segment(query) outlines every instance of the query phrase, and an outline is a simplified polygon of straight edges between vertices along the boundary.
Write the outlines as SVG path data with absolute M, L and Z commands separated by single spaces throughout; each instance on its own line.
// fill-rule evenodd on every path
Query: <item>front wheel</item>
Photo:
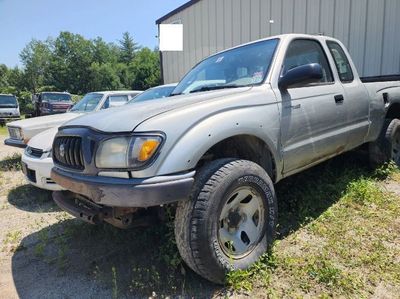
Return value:
M 253 162 L 244 160 L 222 159 L 211 162 L 198 171 L 190 199 L 179 203 L 176 214 L 175 223 L 175 234 L 178 248 L 183 259 L 193 270 L 208 280 L 218 283 L 224 283 L 226 271 L 247 268 L 266 252 L 274 239 L 277 216 L 277 203 L 272 181 L 263 168 Z

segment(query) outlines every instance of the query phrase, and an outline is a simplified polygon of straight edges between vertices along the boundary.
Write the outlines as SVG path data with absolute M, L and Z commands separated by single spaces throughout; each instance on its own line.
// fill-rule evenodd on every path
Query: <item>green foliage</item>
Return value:
M 144 90 L 150 87 L 155 86 L 160 84 L 160 67 L 159 57 L 158 53 L 154 52 L 147 48 L 145 48 L 139 51 L 138 51 L 135 58 L 130 65 L 131 72 L 135 75 L 132 86 L 132 89 Z
M 23 68 L 8 68 L 4 64 L 0 64 L 0 93 L 8 93 L 16 95 L 20 103 L 21 113 L 32 113 L 31 94 L 44 91 L 67 91 L 73 94 L 82 95 L 90 91 L 103 90 L 130 89 L 139 89 L 143 90 L 160 84 L 160 75 L 159 56 L 157 51 L 153 51 L 147 48 L 142 49 L 128 32 L 123 33 L 122 39 L 116 43 L 106 43 L 100 36 L 92 40 L 86 39 L 81 35 L 68 32 L 61 32 L 55 39 L 49 38 L 45 41 L 31 40 L 20 53 L 20 57 Z
M 140 48 L 133 38 L 129 33 L 130 32 L 124 32 L 123 35 L 122 40 L 119 41 L 120 47 L 119 45 L 120 53 L 120 61 L 124 63 L 129 64 L 134 59 L 136 51 Z

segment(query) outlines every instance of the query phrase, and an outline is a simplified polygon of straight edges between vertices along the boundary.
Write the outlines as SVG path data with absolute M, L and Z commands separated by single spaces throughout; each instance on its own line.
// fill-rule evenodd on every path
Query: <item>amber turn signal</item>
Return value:
M 154 153 L 157 149 L 160 143 L 160 141 L 158 140 L 150 139 L 145 141 L 144 141 L 141 147 L 138 157 L 138 161 L 142 162 L 146 161 L 151 158 Z

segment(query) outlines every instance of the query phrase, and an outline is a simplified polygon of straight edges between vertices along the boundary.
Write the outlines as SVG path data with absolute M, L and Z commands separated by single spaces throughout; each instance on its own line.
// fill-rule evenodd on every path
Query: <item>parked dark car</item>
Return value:
M 35 116 L 48 115 L 66 112 L 69 108 L 73 106 L 72 98 L 70 94 L 65 92 L 43 92 L 32 95 L 32 101 L 34 105 L 34 111 L 33 115 Z

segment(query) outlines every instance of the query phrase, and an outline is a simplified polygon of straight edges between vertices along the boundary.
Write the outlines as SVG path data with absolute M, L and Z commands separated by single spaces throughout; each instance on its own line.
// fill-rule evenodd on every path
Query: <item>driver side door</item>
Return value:
M 294 173 L 344 150 L 346 142 L 346 134 L 342 129 L 346 115 L 342 105 L 343 91 L 342 85 L 334 80 L 331 68 L 323 47 L 319 41 L 311 39 L 295 39 L 289 44 L 282 68 L 282 75 L 289 69 L 306 64 L 317 63 L 322 66 L 323 78 L 317 82 L 293 85 L 283 90 L 279 90 L 281 101 L 281 145 L 284 164 L 283 173 L 288 174 Z

